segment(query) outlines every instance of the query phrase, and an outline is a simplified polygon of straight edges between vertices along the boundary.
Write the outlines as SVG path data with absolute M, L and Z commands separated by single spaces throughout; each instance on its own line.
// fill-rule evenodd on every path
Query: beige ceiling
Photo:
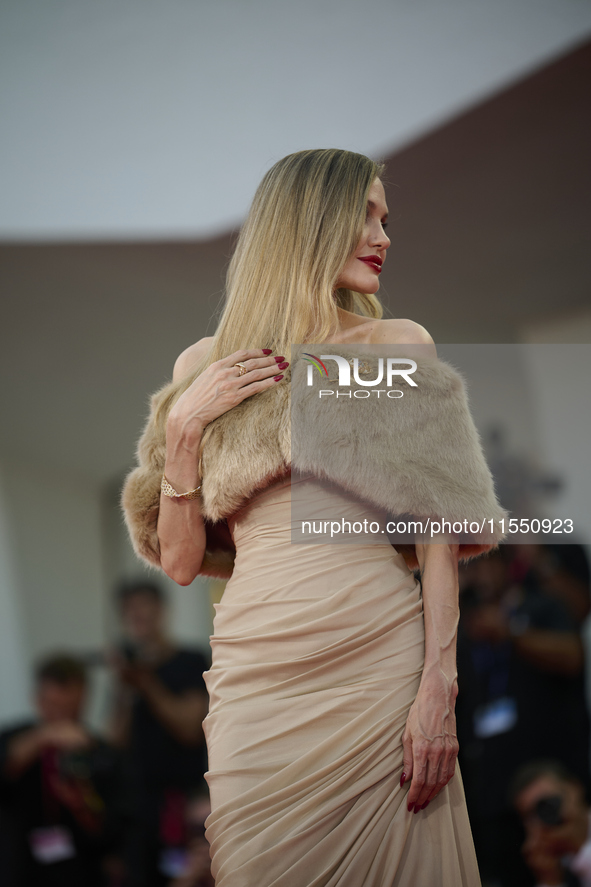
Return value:
M 382 294 L 391 315 L 419 320 L 439 342 L 509 342 L 519 340 L 520 328 L 532 318 L 561 317 L 590 305 L 591 150 L 591 44 L 584 45 L 388 159 L 388 190 L 393 244 L 382 280 Z M 9 458 L 33 460 L 47 470 L 58 468 L 90 483 L 109 481 L 127 468 L 146 408 L 148 393 L 169 378 L 176 355 L 190 343 L 214 330 L 213 312 L 218 308 L 232 235 L 209 242 L 121 244 L 0 245 L 2 316 L 0 346 L 0 452 Z

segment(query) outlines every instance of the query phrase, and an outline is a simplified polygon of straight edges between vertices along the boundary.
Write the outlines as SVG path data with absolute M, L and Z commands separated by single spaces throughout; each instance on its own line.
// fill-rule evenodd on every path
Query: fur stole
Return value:
M 325 478 L 388 513 L 431 520 L 493 522 L 493 531 L 460 542 L 460 560 L 466 560 L 493 548 L 504 538 L 498 522 L 508 516 L 496 500 L 492 478 L 469 410 L 465 384 L 459 372 L 441 359 L 414 355 L 416 369 L 411 372 L 408 362 L 400 365 L 409 375 L 396 375 L 372 386 L 388 357 L 396 357 L 396 346 L 349 346 L 325 344 L 315 350 L 344 357 L 351 367 L 357 357 L 357 376 L 350 372 L 350 387 L 341 385 L 336 361 L 323 360 L 322 376 L 302 354 L 303 346 L 293 346 L 290 367 L 281 383 L 245 400 L 207 425 L 202 442 L 202 511 L 206 528 L 206 549 L 200 574 L 228 578 L 232 573 L 235 551 L 226 521 L 254 493 L 293 470 Z M 168 387 L 153 395 L 151 414 L 138 445 L 138 466 L 127 476 L 122 495 L 122 507 L 135 552 L 156 567 L 160 564 L 157 524 L 161 479 L 165 458 L 164 429 L 154 421 L 155 410 Z M 414 544 L 396 545 L 412 569 L 417 566 Z M 386 395 L 389 390 L 397 392 L 393 398 Z M 398 351 L 406 358 L 409 349 Z

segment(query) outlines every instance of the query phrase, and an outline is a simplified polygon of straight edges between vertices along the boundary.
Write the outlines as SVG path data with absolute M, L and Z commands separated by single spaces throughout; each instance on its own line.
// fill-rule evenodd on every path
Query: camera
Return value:
M 113 769 L 116 758 L 116 752 L 104 744 L 96 743 L 87 748 L 64 751 L 59 754 L 58 763 L 58 769 L 61 777 L 68 780 L 89 782 L 99 778 Z
M 72 780 L 89 780 L 93 774 L 95 768 L 92 754 L 86 749 L 82 750 L 72 750 L 59 754 L 59 772 L 62 777 Z

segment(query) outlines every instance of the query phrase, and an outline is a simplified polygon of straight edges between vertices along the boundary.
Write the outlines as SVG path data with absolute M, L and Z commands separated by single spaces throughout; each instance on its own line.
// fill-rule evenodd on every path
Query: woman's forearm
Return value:
M 206 537 L 199 499 L 173 499 L 161 494 L 157 529 L 160 547 L 161 565 L 166 574 L 180 585 L 189 585 L 197 575 L 204 557 Z M 171 413 L 167 425 L 165 475 L 170 484 L 179 492 L 194 490 L 200 483 L 198 457 L 203 429 L 194 422 L 189 423 Z
M 412 780 L 407 802 L 409 811 L 422 809 L 453 777 L 458 750 L 456 731 L 455 706 L 457 690 L 456 648 L 459 604 L 457 557 L 458 546 L 437 543 L 415 545 L 421 572 L 425 636 L 425 651 L 424 666 L 416 698 L 410 709 L 402 739 L 403 749 L 403 769 L 401 785 L 408 779 Z
M 458 569 L 457 546 L 437 543 L 416 545 L 417 555 L 420 564 L 425 630 L 425 662 L 421 684 L 428 682 L 434 676 L 440 681 L 443 676 L 447 688 L 454 699 L 457 694 L 457 665 L 456 654 L 459 613 Z

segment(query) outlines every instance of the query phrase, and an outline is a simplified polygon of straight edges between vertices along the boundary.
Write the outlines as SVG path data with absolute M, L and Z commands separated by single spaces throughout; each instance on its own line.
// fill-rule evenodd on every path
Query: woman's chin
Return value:
M 364 294 L 375 294 L 379 289 L 379 279 L 373 279 L 375 280 L 355 281 L 357 282 L 350 281 L 346 283 L 339 284 L 339 289 L 347 289 L 353 292 Z
M 379 278 L 374 281 L 368 281 L 362 286 L 357 287 L 355 291 L 360 293 L 367 294 L 376 294 L 379 289 Z

